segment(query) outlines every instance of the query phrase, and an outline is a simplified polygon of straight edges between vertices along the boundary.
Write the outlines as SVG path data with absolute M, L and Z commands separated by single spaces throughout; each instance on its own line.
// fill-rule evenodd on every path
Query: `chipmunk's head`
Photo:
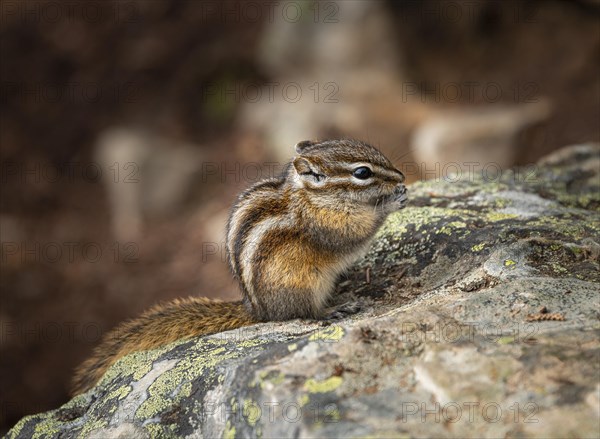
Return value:
M 294 184 L 309 191 L 319 197 L 325 202 L 351 204 L 367 206 L 384 213 L 388 213 L 404 207 L 407 199 L 404 175 L 377 149 L 363 142 L 352 140 L 330 140 L 321 142 L 305 141 L 296 144 L 297 157 L 293 160 L 291 171 L 293 175 Z

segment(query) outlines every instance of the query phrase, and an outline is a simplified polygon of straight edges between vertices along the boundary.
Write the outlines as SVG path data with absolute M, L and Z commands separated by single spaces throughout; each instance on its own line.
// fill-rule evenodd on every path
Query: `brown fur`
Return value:
M 250 325 L 256 323 L 251 317 L 241 302 L 225 302 L 201 298 L 191 298 L 184 299 L 177 299 L 169 303 L 157 305 L 144 313 L 138 318 L 122 323 L 104 337 L 103 341 L 94 351 L 93 355 L 79 366 L 75 374 L 72 389 L 74 395 L 88 390 L 102 377 L 106 370 L 120 358 L 132 352 L 153 349 L 183 338 L 206 335 Z
M 231 270 L 240 283 L 244 301 L 228 303 L 200 298 L 190 298 L 156 306 L 138 318 L 122 324 L 109 334 L 95 350 L 93 356 L 78 367 L 74 381 L 74 394 L 91 388 L 119 358 L 132 352 L 155 348 L 182 338 L 205 335 L 249 325 L 263 321 L 321 317 L 338 276 L 366 251 L 370 241 L 389 213 L 404 206 L 405 199 L 404 176 L 378 150 L 364 143 L 350 140 L 336 140 L 321 142 L 301 142 L 296 147 L 297 156 L 279 177 L 260 182 L 241 194 L 232 210 L 227 226 L 227 246 Z M 368 166 L 374 174 L 366 180 L 353 177 L 354 168 Z

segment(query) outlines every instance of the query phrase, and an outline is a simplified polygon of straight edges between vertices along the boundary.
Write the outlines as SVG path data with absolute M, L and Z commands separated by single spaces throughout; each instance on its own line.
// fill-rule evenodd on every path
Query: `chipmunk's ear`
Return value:
M 319 142 L 315 141 L 306 140 L 304 141 L 298 142 L 295 146 L 295 150 L 297 154 L 301 154 L 305 151 L 307 147 L 309 147 L 318 143 Z
M 322 181 L 325 177 L 320 171 L 320 169 L 312 162 L 308 159 L 304 157 L 296 157 L 293 162 L 294 168 L 301 179 L 309 181 L 315 183 Z

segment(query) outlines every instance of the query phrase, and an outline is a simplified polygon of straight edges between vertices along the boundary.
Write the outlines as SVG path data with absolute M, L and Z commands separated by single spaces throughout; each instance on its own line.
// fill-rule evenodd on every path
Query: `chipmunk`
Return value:
M 187 298 L 156 306 L 135 319 L 123 323 L 106 336 L 90 358 L 77 369 L 73 384 L 73 393 L 77 394 L 92 388 L 112 364 L 128 353 L 155 348 L 183 338 L 211 334 L 267 321 L 279 321 L 297 318 L 316 319 L 324 317 L 327 302 L 335 288 L 337 278 L 356 260 L 365 254 L 374 235 L 390 213 L 404 207 L 407 198 L 404 175 L 377 149 L 363 142 L 352 140 L 331 140 L 322 142 L 304 141 L 295 146 L 297 155 L 284 169 L 281 176 L 258 182 L 240 195 L 231 212 L 227 226 L 226 241 L 230 268 L 239 282 L 243 297 L 243 301 L 225 302 L 203 298 Z

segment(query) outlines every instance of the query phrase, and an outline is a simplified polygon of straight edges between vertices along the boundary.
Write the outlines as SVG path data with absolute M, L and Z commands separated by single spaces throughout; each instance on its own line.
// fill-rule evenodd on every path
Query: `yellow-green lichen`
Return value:
M 529 222 L 529 226 L 546 228 L 576 240 L 584 238 L 592 234 L 596 234 L 600 233 L 600 222 L 591 218 L 584 222 L 576 222 L 571 219 L 548 215 L 540 217 Z M 585 229 L 591 229 L 589 231 Z
M 231 425 L 230 421 L 227 421 L 224 432 L 223 433 L 223 439 L 235 439 L 236 429 L 235 427 Z
M 306 394 L 302 394 L 298 400 L 300 407 L 303 407 L 309 403 L 310 399 L 308 395 Z
M 553 271 L 558 274 L 566 274 L 570 271 L 558 263 L 553 262 L 550 265 Z
M 486 245 L 487 244 L 483 242 L 472 246 L 471 249 L 474 252 L 478 252 L 482 250 Z
M 398 216 L 398 213 L 393 213 L 395 214 L 390 215 L 382 226 L 378 231 L 376 235 L 378 238 L 386 235 L 395 234 L 402 234 L 407 232 L 406 226 L 406 222 L 402 218 Z
M 11 438 L 18 437 L 26 424 L 33 421 L 37 423 L 34 427 L 34 437 L 46 437 L 51 436 L 58 432 L 61 424 L 55 419 L 57 411 L 50 411 L 52 412 L 41 413 L 23 417 L 9 432 L 6 437 Z M 87 397 L 83 394 L 79 394 L 63 405 L 59 410 L 65 410 L 74 409 L 83 405 L 87 405 Z
M 24 417 L 12 428 L 7 436 L 7 438 L 13 438 L 18 436 L 25 425 L 27 423 L 36 419 L 42 419 L 42 414 L 35 414 L 37 415 L 33 415 Z
M 119 359 L 115 364 L 110 367 L 98 383 L 101 386 L 112 382 L 118 377 L 123 377 L 132 376 L 132 380 L 136 381 L 139 380 L 151 370 L 154 362 L 165 352 L 177 345 L 186 341 L 182 340 L 153 350 L 133 352 Z
M 461 230 L 465 234 L 471 233 L 467 228 L 467 223 L 462 220 L 458 220 L 447 222 L 449 218 L 453 218 L 459 217 L 465 220 L 483 218 L 491 222 L 496 222 L 509 219 L 519 219 L 518 214 L 500 212 L 493 210 L 486 212 L 478 212 L 466 209 L 459 209 L 445 208 L 433 206 L 427 206 L 423 207 L 409 207 L 403 210 L 390 215 L 388 219 L 380 229 L 377 235 L 377 239 L 381 239 L 387 236 L 400 236 L 408 230 L 406 225 L 413 224 L 415 231 L 419 231 L 427 225 L 438 222 L 444 224 L 434 233 L 452 235 L 454 230 Z
M 285 379 L 285 375 L 279 371 L 270 370 L 272 371 L 260 371 L 258 378 L 258 382 L 253 385 L 259 384 L 260 388 L 263 389 L 265 388 L 267 382 L 268 382 L 275 386 L 283 383 Z
M 512 204 L 512 200 L 504 198 L 498 198 L 494 200 L 494 207 L 500 209 L 505 208 L 511 205 Z
M 584 194 L 570 194 L 563 191 L 558 191 L 555 195 L 560 203 L 567 206 L 586 209 L 590 207 L 590 205 L 600 203 L 600 196 L 598 192 L 594 193 Z
M 437 234 L 443 233 L 451 237 L 453 230 L 458 229 L 462 229 L 466 228 L 467 224 L 461 221 L 454 221 L 446 224 L 435 232 Z M 466 234 L 470 233 L 467 229 Z
M 232 397 L 229 402 L 231 407 L 231 409 L 233 413 L 236 413 L 238 409 L 238 405 L 237 401 L 235 397 Z
M 34 430 L 32 437 L 32 439 L 38 439 L 56 436 L 60 432 L 61 422 L 57 420 L 54 413 L 50 412 L 45 414 L 35 415 L 24 419 L 31 420 L 36 418 L 41 420 L 33 426 Z
M 154 422 L 143 427 L 150 433 L 150 437 L 158 437 L 166 439 L 175 439 L 180 437 L 176 431 L 177 426 L 174 424 L 168 424 L 168 425 L 157 423 L 159 422 Z
M 334 376 L 329 378 L 322 381 L 318 381 L 314 379 L 309 379 L 305 382 L 304 387 L 309 393 L 324 393 L 331 392 L 337 389 L 342 384 L 343 380 L 342 377 Z
M 92 419 L 84 424 L 82 429 L 79 433 L 78 437 L 88 437 L 93 431 L 108 427 L 108 421 L 101 419 Z
M 514 336 L 506 336 L 498 339 L 497 342 L 498 344 L 503 345 L 509 344 L 514 342 L 515 340 Z
M 204 381 L 218 380 L 220 376 L 216 374 L 216 366 L 224 361 L 244 355 L 244 349 L 229 349 L 224 346 L 228 341 L 215 338 L 202 338 L 196 340 L 195 344 L 188 349 L 186 356 L 179 360 L 175 366 L 163 372 L 148 388 L 148 398 L 140 405 L 135 414 L 136 419 L 143 420 L 154 417 L 186 397 L 191 391 L 191 383 L 202 376 Z M 236 343 L 236 346 L 252 347 L 268 342 L 265 340 L 255 339 L 245 341 L 241 343 Z M 175 395 L 174 393 L 179 385 L 185 385 L 184 390 Z
M 192 391 L 193 386 L 191 382 L 186 382 L 182 384 L 178 394 L 177 396 L 178 400 L 179 398 L 184 399 L 190 396 Z M 223 376 L 221 375 L 218 377 L 220 378 Z
M 517 263 L 517 262 L 511 259 L 506 259 L 505 261 L 504 259 L 503 265 L 506 267 L 512 267 L 516 265 Z
M 108 401 L 108 400 L 116 398 L 120 400 L 124 398 L 130 393 L 132 389 L 130 385 L 124 385 L 111 392 L 107 395 L 105 399 Z
M 516 214 L 505 213 L 499 212 L 497 212 L 493 211 L 495 212 L 491 212 L 483 213 L 482 215 L 485 219 L 491 222 L 495 222 L 510 219 L 515 219 L 520 217 Z
M 292 352 L 292 351 L 296 350 L 298 346 L 297 343 L 293 343 L 289 345 L 288 346 L 288 351 Z
M 455 210 L 438 207 L 429 206 L 427 207 L 410 207 L 397 212 L 389 216 L 387 220 L 378 232 L 378 236 L 393 234 L 394 235 L 402 234 L 407 232 L 406 224 L 414 224 L 415 230 L 419 231 L 422 227 L 435 221 L 442 220 L 458 213 Z
M 244 417 L 250 426 L 255 427 L 261 416 L 261 409 L 259 405 L 255 402 L 250 399 L 244 400 L 242 413 Z
M 332 423 L 340 421 L 341 417 L 339 410 L 337 406 L 331 406 L 327 408 L 326 409 L 326 422 Z
M 342 339 L 345 333 L 343 328 L 338 325 L 332 325 L 324 328 L 320 328 L 313 333 L 309 337 L 309 341 L 318 341 L 333 342 L 337 342 Z
M 258 338 L 253 338 L 255 339 L 241 340 L 236 342 L 235 345 L 238 348 L 252 348 L 261 345 L 265 343 L 265 341 Z
M 284 382 L 285 378 L 285 376 L 283 373 L 279 372 L 277 374 L 268 380 L 275 385 L 278 385 Z

